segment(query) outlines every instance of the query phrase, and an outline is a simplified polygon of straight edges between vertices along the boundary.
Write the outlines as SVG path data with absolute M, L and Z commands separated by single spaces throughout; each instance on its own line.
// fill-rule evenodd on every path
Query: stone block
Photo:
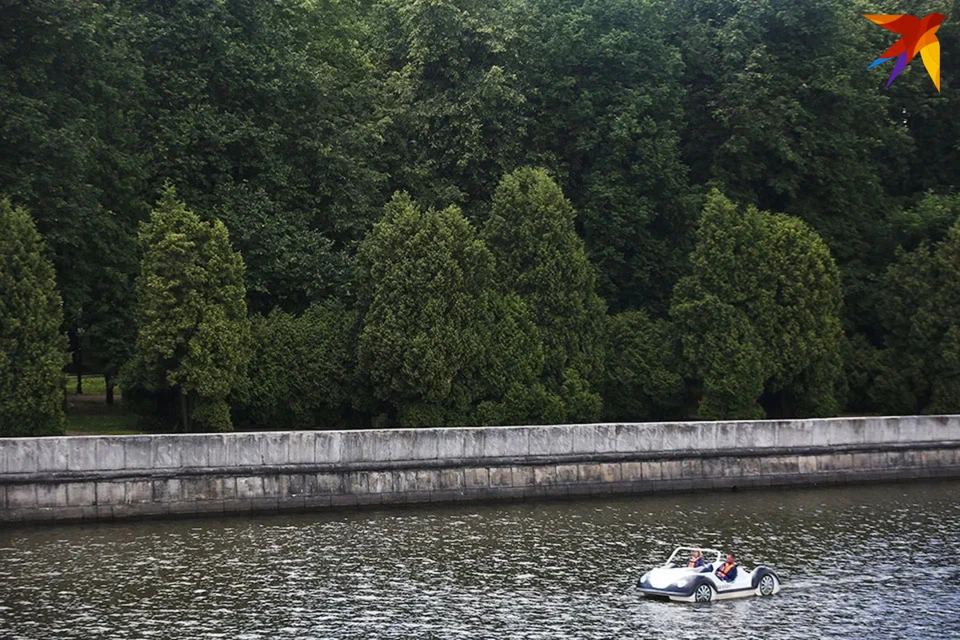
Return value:
M 151 481 L 147 480 L 136 480 L 130 481 L 126 481 L 125 496 L 125 502 L 128 504 L 136 504 L 149 502 L 153 502 L 153 485 Z
M 285 498 L 302 497 L 306 490 L 306 483 L 304 474 L 285 474 L 280 477 L 280 495 Z
M 369 493 L 369 483 L 368 472 L 357 472 L 351 472 L 344 474 L 344 489 L 346 493 L 355 494 Z
M 67 449 L 68 463 L 69 470 L 77 470 L 88 471 L 97 469 L 97 457 L 96 453 L 97 441 L 97 437 L 89 436 L 78 436 L 65 439 Z M 34 467 L 37 459 L 33 459 Z
M 484 457 L 485 445 L 485 429 L 481 428 L 469 428 L 459 430 L 463 432 L 464 444 L 463 457 L 466 459 L 478 459 Z
M 761 461 L 761 466 L 763 474 L 795 475 L 800 472 L 798 456 L 776 456 Z
M 488 458 L 505 457 L 523 457 L 529 454 L 529 431 L 538 427 L 490 427 L 485 430 L 484 443 L 484 456 Z
M 38 507 L 62 508 L 68 506 L 67 495 L 67 483 L 44 483 L 36 485 L 37 503 Z
M 739 446 L 738 441 L 740 433 L 740 424 L 736 422 L 718 422 L 714 424 L 714 431 L 715 445 L 716 449 L 735 449 Z
M 158 435 L 151 438 L 151 468 L 157 469 L 178 468 L 181 466 L 181 458 L 182 444 L 179 437 L 170 435 Z
M 490 481 L 488 469 L 481 467 L 465 468 L 464 471 L 465 486 L 469 489 L 474 488 L 485 488 L 489 486 Z
M 724 457 L 720 459 L 723 469 L 723 473 L 724 477 L 734 477 L 741 478 L 744 474 L 744 470 L 742 461 L 740 458 L 728 457 Z
M 664 460 L 660 462 L 661 472 L 661 478 L 664 479 L 677 480 L 683 478 L 682 469 L 682 465 L 680 460 Z
M 569 454 L 573 451 L 573 434 L 569 426 L 535 426 L 529 428 L 529 455 L 534 456 L 560 455 Z
M 37 485 L 33 484 L 14 484 L 6 486 L 6 509 L 35 509 L 38 505 L 38 500 Z
M 642 472 L 642 477 L 646 480 L 660 480 L 662 477 L 662 469 L 660 461 L 646 461 L 641 462 Z
M 5 473 L 32 473 L 39 470 L 39 448 L 37 447 L 38 439 L 16 438 L 0 438 L 0 464 L 3 464 Z
M 82 513 L 82 519 L 85 521 L 94 521 L 98 520 L 98 511 L 96 505 L 90 505 L 81 507 Z
M 464 474 L 462 469 L 442 469 L 439 471 L 438 486 L 441 491 L 462 491 L 465 487 L 465 481 Z
M 571 437 L 571 453 L 580 454 L 591 454 L 596 452 L 596 437 L 598 425 L 571 425 L 569 429 Z
M 557 472 L 557 467 L 554 465 L 546 465 L 534 467 L 534 482 L 536 486 L 554 485 L 558 483 Z
M 398 456 L 389 458 L 395 460 L 434 460 L 438 458 L 440 430 L 436 429 L 418 429 L 409 431 L 410 436 L 402 436 L 403 432 L 395 432 L 400 441 L 391 447 L 391 453 Z
M 357 494 L 355 497 L 357 506 L 382 504 L 382 494 L 376 493 L 367 493 L 363 494 Z
M 96 469 L 105 470 L 119 470 L 124 468 L 125 462 L 125 437 L 96 436 L 94 439 L 96 443 Z
M 512 471 L 510 467 L 495 467 L 489 469 L 489 487 L 507 487 L 512 486 L 513 479 L 512 476 Z
M 357 497 L 353 494 L 338 494 L 331 496 L 330 504 L 334 507 L 341 506 L 357 506 Z
M 681 461 L 681 477 L 686 478 L 702 478 L 704 474 L 702 460 L 697 458 L 692 458 L 690 459 L 685 459 Z
M 802 455 L 797 457 L 798 463 L 798 469 L 799 473 L 807 475 L 817 473 L 817 456 L 809 455 Z
M 557 482 L 563 484 L 576 484 L 579 480 L 579 472 L 578 465 L 574 464 L 563 464 L 556 467 Z
M 264 497 L 264 485 L 262 476 L 242 476 L 236 478 L 237 492 L 237 498 L 245 500 L 250 500 Z
M 703 458 L 701 461 L 701 465 L 703 477 L 708 478 L 718 478 L 724 476 L 724 466 L 720 458 Z
M 813 420 L 807 420 L 800 422 L 810 431 L 809 440 L 810 446 L 822 447 L 830 445 L 831 431 L 831 421 L 824 419 L 815 419 Z
M 643 480 L 642 469 L 642 462 L 625 462 L 621 464 L 621 478 L 625 481 L 635 482 Z
M 597 424 L 594 429 L 594 453 L 611 453 L 624 450 L 619 448 L 620 444 L 619 441 L 624 425 L 614 424 Z M 635 447 L 635 441 L 631 440 L 628 446 L 624 448 L 632 451 Z M 631 439 L 633 436 L 633 432 L 631 432 Z
M 53 510 L 53 520 L 60 522 L 73 522 L 82 520 L 83 516 L 83 507 L 75 507 L 68 506 Z
M 263 497 L 268 498 L 278 498 L 281 496 L 280 483 L 280 475 L 276 474 L 263 476 Z
M 245 513 L 251 510 L 252 501 L 248 499 L 233 498 L 223 500 L 222 503 L 224 513 Z
M 600 477 L 602 482 L 609 483 L 619 482 L 621 479 L 621 465 L 618 463 L 601 463 L 599 466 Z
M 230 499 L 237 499 L 238 493 L 236 478 L 237 477 L 231 476 L 221 477 L 220 482 L 221 498 L 225 500 Z
M 212 500 L 200 501 L 194 503 L 193 507 L 196 514 L 220 514 L 224 513 L 224 500 L 213 499 Z
M 902 426 L 911 422 L 912 418 L 867 418 L 863 420 L 864 428 L 864 441 L 868 443 L 892 443 L 899 442 L 901 433 Z
M 871 455 L 868 453 L 856 453 L 852 455 L 852 469 L 857 470 L 866 470 L 871 468 Z
M 191 468 L 205 468 L 209 466 L 209 461 L 211 448 L 211 444 L 218 445 L 223 440 L 216 435 L 210 436 L 205 434 L 189 438 L 182 438 L 181 457 L 180 466 Z
M 698 451 L 713 448 L 714 433 L 712 428 L 707 429 L 702 425 L 710 423 L 679 423 L 662 425 L 657 429 L 661 437 L 659 450 L 668 451 Z M 709 434 L 709 438 L 704 438 L 704 434 Z
M 368 488 L 370 493 L 392 493 L 394 490 L 394 473 L 390 471 L 371 471 L 368 475 Z
M 152 443 L 153 438 L 149 436 L 127 436 L 124 441 L 124 458 L 123 469 L 151 469 L 153 464 L 152 451 L 153 444 Z
M 304 508 L 311 509 L 317 509 L 328 508 L 331 504 L 332 500 L 330 495 L 305 495 L 303 503 Z
M 465 441 L 466 432 L 462 429 L 440 429 L 435 431 L 437 438 L 437 458 L 443 460 L 459 460 L 464 457 Z
M 195 515 L 197 512 L 197 508 L 200 503 L 193 501 L 180 501 L 178 502 L 171 502 L 166 504 L 167 509 L 167 513 L 181 515 Z
M 813 446 L 814 442 L 814 431 L 812 423 L 809 421 L 797 420 L 781 421 L 776 424 L 776 447 L 804 447 Z
M 829 420 L 829 445 L 862 444 L 866 442 L 866 425 L 867 419 L 863 418 L 842 419 Z
M 306 431 L 288 433 L 288 463 L 295 464 L 311 464 L 315 462 L 316 432 Z
M 175 478 L 170 478 L 166 479 L 157 479 L 153 481 L 153 500 L 156 502 L 170 503 L 175 502 L 180 502 L 182 498 L 181 483 L 179 479 Z
M 315 462 L 335 464 L 341 462 L 342 458 L 341 452 L 342 444 L 342 436 L 340 432 L 317 432 L 315 440 Z
M 595 463 L 578 464 L 578 482 L 583 483 L 597 483 L 602 482 L 602 477 L 600 467 L 600 465 Z
M 357 431 L 340 432 L 341 440 L 341 454 L 340 461 L 345 463 L 369 461 L 376 458 L 373 454 L 376 448 L 375 436 L 373 432 Z
M 649 452 L 664 451 L 666 434 L 678 428 L 678 425 L 667 425 L 656 423 L 644 423 L 624 425 L 618 438 L 617 451 L 622 452 Z
M 106 521 L 113 520 L 115 517 L 113 503 L 109 504 L 100 504 L 96 505 L 96 514 L 95 519 L 101 521 Z
M 195 476 L 180 479 L 181 494 L 180 501 L 204 501 L 222 498 L 222 492 L 219 485 L 222 483 L 222 479 L 212 476 Z
M 264 464 L 261 436 L 265 434 L 251 433 L 249 434 L 227 434 L 223 436 L 227 445 L 226 450 L 229 458 L 228 466 L 243 466 L 256 467 Z
M 402 493 L 411 493 L 417 491 L 418 484 L 417 479 L 417 471 L 413 469 L 399 470 L 394 472 L 394 479 L 393 479 L 395 491 Z
M 760 421 L 758 422 L 747 422 L 738 424 L 737 445 L 740 448 L 774 448 L 777 444 L 776 440 L 777 432 L 777 423 L 770 421 Z
M 782 459 L 778 457 L 765 458 L 763 459 L 752 456 L 748 456 L 740 459 L 741 476 L 758 476 L 765 472 L 765 465 L 769 459 L 772 464 L 774 473 L 780 472 L 779 470 L 782 463 Z
M 439 487 L 440 470 L 436 469 L 422 469 L 417 471 L 417 491 L 436 491 Z
M 533 467 L 527 466 L 514 466 L 512 469 L 512 486 L 517 487 L 529 487 L 534 486 L 535 480 Z
M 67 485 L 67 497 L 68 505 L 74 507 L 85 507 L 96 503 L 96 482 L 74 482 Z M 9 488 L 8 490 L 8 505 L 9 503 Z
M 260 458 L 262 464 L 275 466 L 288 464 L 290 459 L 290 453 L 289 449 L 290 442 L 288 433 L 257 433 L 260 445 Z
M 118 482 L 96 482 L 96 505 L 111 505 L 124 503 L 125 499 L 125 482 L 120 481 Z
M 45 472 L 51 472 L 64 471 L 68 469 L 68 452 L 65 439 L 58 437 L 51 438 L 40 438 L 34 441 L 37 449 L 37 471 Z
M 262 512 L 274 512 L 279 511 L 279 499 L 276 497 L 259 497 L 259 498 L 250 498 L 250 505 L 251 511 Z

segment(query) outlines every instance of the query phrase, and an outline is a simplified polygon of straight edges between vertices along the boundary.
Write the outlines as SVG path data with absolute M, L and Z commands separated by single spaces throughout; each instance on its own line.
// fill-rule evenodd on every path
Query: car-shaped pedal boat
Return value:
M 738 564 L 736 578 L 731 582 L 721 580 L 714 572 L 723 565 L 723 554 L 718 550 L 699 547 L 677 547 L 666 562 L 644 574 L 637 583 L 637 588 L 644 596 L 683 602 L 703 602 L 752 596 L 768 596 L 780 592 L 781 581 L 774 571 L 764 566 L 758 566 L 751 571 Z M 694 551 L 700 551 L 706 565 L 694 568 L 686 566 Z

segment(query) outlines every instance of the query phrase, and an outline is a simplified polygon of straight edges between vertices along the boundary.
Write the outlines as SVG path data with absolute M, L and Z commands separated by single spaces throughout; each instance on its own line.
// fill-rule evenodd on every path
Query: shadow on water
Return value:
M 0 638 L 242 638 L 663 638 L 960 637 L 960 589 L 960 480 L 864 486 L 626 497 L 606 499 L 456 506 L 196 520 L 127 522 L 0 531 Z M 779 596 L 694 605 L 645 600 L 633 587 L 640 574 L 665 559 L 676 544 L 700 544 L 733 551 L 747 568 L 762 563 L 774 568 L 784 580 Z

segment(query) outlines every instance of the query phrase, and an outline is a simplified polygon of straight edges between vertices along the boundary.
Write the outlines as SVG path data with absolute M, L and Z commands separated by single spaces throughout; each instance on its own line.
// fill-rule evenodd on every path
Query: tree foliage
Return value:
M 671 313 L 680 327 L 684 352 L 692 375 L 704 384 L 700 412 L 704 417 L 759 417 L 766 413 L 759 403 L 762 395 L 775 412 L 830 415 L 840 409 L 836 393 L 841 367 L 839 356 L 842 336 L 839 318 L 841 299 L 839 274 L 825 243 L 803 221 L 784 215 L 759 212 L 752 206 L 743 211 L 715 190 L 708 197 L 698 230 L 698 244 L 691 257 L 693 273 L 678 284 Z
M 0 199 L 0 331 L 0 436 L 37 436 L 63 433 L 64 423 L 62 387 L 63 382 L 62 367 L 68 362 L 66 337 L 59 332 L 62 321 L 62 302 L 56 287 L 54 271 L 45 246 L 28 212 L 22 207 L 13 207 L 8 199 Z
M 241 256 L 232 250 L 226 228 L 221 222 L 204 223 L 177 198 L 173 187 L 167 186 L 148 222 L 142 225 L 139 236 L 143 255 L 140 274 L 136 281 L 138 331 L 126 387 L 139 385 L 152 394 L 174 394 L 178 403 L 180 429 L 190 430 L 194 424 L 203 429 L 224 431 L 232 428 L 228 399 L 241 382 L 248 357 L 249 331 L 243 281 L 244 266 Z

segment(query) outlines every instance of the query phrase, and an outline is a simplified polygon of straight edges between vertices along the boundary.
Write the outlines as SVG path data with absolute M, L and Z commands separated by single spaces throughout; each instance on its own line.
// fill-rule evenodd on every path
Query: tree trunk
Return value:
M 108 373 L 105 373 L 106 395 L 106 405 L 114 405 L 114 387 L 115 383 L 112 375 Z
M 182 389 L 179 390 L 181 409 L 181 420 L 183 431 L 188 433 L 189 429 L 189 422 L 188 399 L 187 395 L 183 393 Z
M 78 342 L 78 347 L 76 351 L 77 372 L 76 375 L 77 376 L 76 393 L 78 395 L 83 395 L 82 384 L 82 369 L 83 365 L 82 354 L 82 349 L 79 344 L 79 339 Z

